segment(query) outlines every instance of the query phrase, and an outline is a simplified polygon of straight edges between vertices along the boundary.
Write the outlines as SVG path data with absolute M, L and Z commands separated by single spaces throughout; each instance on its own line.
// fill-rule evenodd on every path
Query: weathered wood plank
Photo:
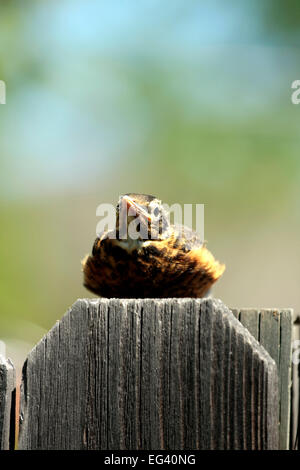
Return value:
M 291 383 L 291 341 L 292 319 L 292 309 L 281 310 L 273 309 L 265 309 L 260 311 L 259 337 L 259 341 L 264 347 L 275 361 L 277 365 L 279 378 L 279 413 L 278 417 L 279 427 L 279 448 L 284 450 L 289 448 L 290 403 Z
M 254 309 L 242 309 L 240 310 L 239 319 L 240 321 L 243 325 L 252 335 L 255 339 L 259 340 L 259 331 L 260 317 L 260 313 L 258 310 Z
M 100 299 L 78 301 L 30 353 L 24 366 L 21 396 L 21 413 L 19 449 L 264 449 L 276 449 L 278 444 L 278 390 L 276 365 L 269 355 L 221 302 L 214 299 L 141 299 L 137 300 Z
M 293 313 L 291 309 L 280 310 L 280 342 L 279 375 L 280 391 L 279 389 L 280 397 L 280 420 L 279 443 L 280 449 L 288 449 L 290 440 L 289 436 L 291 408 L 291 388 L 292 346 L 292 325 Z
M 268 352 L 275 361 L 279 371 L 280 359 L 280 315 L 278 310 L 272 309 L 262 309 L 260 312 L 259 342 Z
M 289 449 L 290 408 L 291 380 L 291 361 L 292 323 L 293 311 L 289 309 L 280 310 L 276 309 L 265 309 L 261 310 L 253 309 L 231 309 L 239 320 L 262 345 L 276 362 L 278 368 L 279 380 L 279 432 L 279 445 L 280 449 Z
M 14 442 L 15 432 L 14 434 L 15 423 L 14 419 L 15 415 L 14 411 L 15 407 L 15 371 L 12 362 L 0 355 L 0 450 L 8 450 L 14 448 Z
M 211 383 L 212 379 L 211 373 L 212 367 L 212 361 L 213 359 L 212 354 L 208 354 L 208 351 L 212 351 L 212 324 L 213 320 L 210 309 L 210 304 L 204 303 L 201 309 L 199 335 L 199 342 L 201 342 L 201 346 L 199 350 L 199 432 L 199 449 L 211 449 L 211 439 L 212 433 L 210 392 L 212 387 Z M 206 428 L 206 432 L 202 431 Z
M 293 318 L 292 333 L 292 376 L 291 399 L 291 422 L 290 445 L 290 449 L 295 450 L 299 450 L 299 439 L 300 417 L 299 396 L 300 398 L 300 380 L 299 382 L 300 374 L 300 316 L 298 315 Z

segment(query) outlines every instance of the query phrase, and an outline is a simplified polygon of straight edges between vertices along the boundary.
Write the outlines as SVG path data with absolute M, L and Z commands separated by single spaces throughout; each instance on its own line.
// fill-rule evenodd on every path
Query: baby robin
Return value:
M 102 297 L 137 298 L 199 297 L 205 296 L 211 287 L 224 272 L 225 266 L 216 261 L 195 232 L 185 227 L 170 224 L 169 215 L 160 200 L 153 196 L 140 194 L 127 194 L 120 197 L 116 210 L 116 227 L 113 232 L 107 231 L 95 239 L 92 254 L 83 260 L 84 284 L 87 289 Z

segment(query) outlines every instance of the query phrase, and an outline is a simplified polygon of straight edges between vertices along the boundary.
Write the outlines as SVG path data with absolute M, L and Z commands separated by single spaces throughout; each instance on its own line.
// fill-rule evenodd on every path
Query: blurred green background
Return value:
M 96 207 L 103 202 L 115 203 L 122 192 L 154 193 L 167 203 L 205 203 L 205 237 L 211 250 L 219 260 L 226 263 L 227 269 L 213 293 L 231 307 L 292 307 L 299 313 L 300 266 L 299 262 L 300 107 L 291 103 L 291 83 L 300 77 L 300 7 L 297 1 L 262 0 L 196 1 L 139 1 L 117 0 L 110 2 L 87 0 L 10 1 L 2 0 L 0 4 L 0 77 L 7 85 L 7 104 L 0 106 L 0 339 L 6 343 L 8 355 L 19 365 L 29 350 L 77 298 L 91 296 L 82 286 L 81 259 L 91 250 L 97 224 Z

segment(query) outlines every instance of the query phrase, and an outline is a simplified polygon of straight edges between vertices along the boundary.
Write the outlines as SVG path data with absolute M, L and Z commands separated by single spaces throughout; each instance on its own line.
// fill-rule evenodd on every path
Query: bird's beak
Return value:
M 133 199 L 128 196 L 123 196 L 123 202 L 124 200 L 127 205 L 127 208 L 133 208 L 137 214 L 145 218 L 149 221 L 151 222 L 152 218 L 150 214 L 141 206 L 134 201 Z

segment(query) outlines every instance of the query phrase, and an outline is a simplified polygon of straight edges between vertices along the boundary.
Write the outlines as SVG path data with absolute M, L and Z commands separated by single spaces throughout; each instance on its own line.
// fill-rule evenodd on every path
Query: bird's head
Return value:
M 142 241 L 147 240 L 161 240 L 167 238 L 169 234 L 169 230 L 170 226 L 168 213 L 159 199 L 153 196 L 142 194 L 130 193 L 120 196 L 117 206 L 116 223 L 118 238 L 125 239 L 130 239 Z

